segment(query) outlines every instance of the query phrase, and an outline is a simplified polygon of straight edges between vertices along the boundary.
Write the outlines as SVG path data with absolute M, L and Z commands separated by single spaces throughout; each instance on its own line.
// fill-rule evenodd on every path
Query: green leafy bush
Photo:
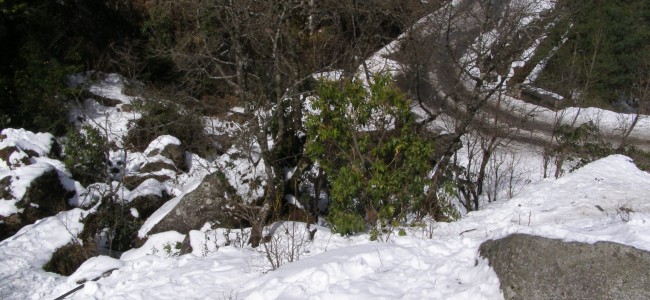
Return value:
M 328 219 L 331 224 L 334 231 L 342 235 L 350 235 L 355 233 L 362 232 L 366 230 L 366 224 L 364 219 L 358 214 L 351 213 L 347 213 L 343 211 L 331 211 Z
M 71 127 L 66 135 L 65 150 L 65 157 L 63 161 L 66 167 L 72 173 L 72 177 L 80 182 L 84 185 L 105 180 L 107 173 L 106 140 L 98 130 L 88 125 L 84 125 L 79 131 Z
M 65 152 L 64 163 L 75 179 L 79 181 L 84 185 L 105 180 L 107 172 L 106 141 L 99 131 L 86 124 L 78 131 L 73 128 L 69 129 L 66 135 Z
M 427 176 L 432 167 L 430 158 L 433 148 L 433 144 L 418 135 L 414 118 L 410 111 L 410 103 L 392 84 L 388 76 L 377 76 L 374 82 L 367 90 L 359 80 L 340 83 L 334 82 L 323 82 L 318 89 L 318 98 L 311 104 L 318 112 L 307 116 L 307 129 L 310 139 L 307 144 L 307 153 L 327 174 L 331 184 L 329 213 L 328 218 L 335 231 L 345 235 L 365 230 L 366 226 L 360 226 L 360 219 L 371 225 L 390 226 L 413 210 L 417 204 L 425 200 L 425 190 L 429 181 Z

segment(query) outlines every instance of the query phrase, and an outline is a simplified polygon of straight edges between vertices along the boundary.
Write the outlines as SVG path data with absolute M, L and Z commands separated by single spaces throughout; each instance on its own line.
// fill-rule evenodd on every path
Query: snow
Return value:
M 28 158 L 30 155 L 39 156 L 44 156 L 50 153 L 54 140 L 53 134 L 45 133 L 35 133 L 22 129 L 5 128 L 0 133 L 0 150 L 15 148 L 15 150 L 10 153 L 6 162 L 4 159 L 0 159 L 0 172 L 10 170 L 20 166 L 24 160 Z
M 159 197 L 163 197 L 163 192 L 167 193 L 167 189 L 164 184 L 155 179 L 151 178 L 143 182 L 126 196 L 125 201 L 128 203 L 134 200 L 138 197 L 150 195 L 154 195 Z
M 485 261 L 476 266 L 473 258 L 476 256 L 470 244 L 456 243 L 451 246 L 439 243 L 424 244 L 412 243 L 407 239 L 404 243 L 386 244 L 377 243 L 351 246 L 328 251 L 316 256 L 303 259 L 248 282 L 243 287 L 245 299 L 429 299 L 493 299 L 499 296 L 498 281 Z
M 16 205 L 17 201 L 16 199 L 12 199 L 8 200 L 4 199 L 0 199 L 0 216 L 8 216 L 12 214 L 20 212 Z
M 75 205 L 78 201 L 78 197 L 84 190 L 82 186 L 77 182 L 71 179 L 71 174 L 66 168 L 63 162 L 46 157 L 49 153 L 54 142 L 54 137 L 48 133 L 35 133 L 22 129 L 14 129 L 8 128 L 3 130 L 1 134 L 5 137 L 0 142 L 0 149 L 4 149 L 8 147 L 15 147 L 19 151 L 14 151 L 9 157 L 9 162 L 0 161 L 0 179 L 10 177 L 10 182 L 9 186 L 10 192 L 14 199 L 3 199 L 0 205 L 0 214 L 5 216 L 9 214 L 19 212 L 15 205 L 17 201 L 22 200 L 27 190 L 31 185 L 33 181 L 47 172 L 56 172 L 60 182 L 65 189 L 69 191 L 76 191 L 75 195 L 69 200 L 70 204 Z M 26 164 L 18 163 L 20 161 Z
M 114 269 L 118 269 L 124 266 L 126 264 L 122 261 L 108 256 L 101 256 L 93 257 L 89 259 L 80 266 L 73 274 L 68 277 L 67 282 L 72 284 L 92 280 L 102 275 L 106 272 Z
M 79 281 L 94 279 L 113 269 L 117 270 L 95 282 L 89 281 L 68 299 L 447 299 L 503 299 L 496 274 L 478 254 L 479 245 L 487 240 L 503 237 L 512 233 L 525 233 L 580 242 L 614 241 L 650 251 L 650 202 L 647 198 L 650 174 L 638 170 L 627 156 L 614 155 L 591 163 L 558 179 L 542 179 L 540 154 L 533 149 L 521 149 L 497 153 L 517 172 L 516 192 L 506 193 L 504 185 L 498 185 L 497 201 L 483 204 L 481 210 L 468 213 L 458 221 L 450 223 L 423 222 L 398 228 L 383 242 L 370 242 L 368 234 L 346 237 L 335 234 L 325 227 L 292 222 L 277 222 L 265 228 L 265 233 L 274 235 L 268 243 L 254 249 L 246 244 L 251 231 L 219 228 L 210 223 L 185 235 L 173 231 L 149 235 L 151 228 L 176 206 L 183 196 L 196 188 L 206 174 L 220 170 L 242 198 L 248 201 L 262 197 L 265 175 L 259 147 L 254 141 L 240 141 L 213 161 L 188 153 L 190 172 L 176 175 L 173 171 L 166 172 L 173 180 L 162 182 L 150 178 L 131 192 L 114 181 L 110 184 L 96 183 L 85 189 L 67 177 L 68 173 L 60 162 L 43 157 L 50 149 L 54 137 L 18 130 L 5 129 L 7 137 L 0 142 L 0 149 L 10 146 L 36 152 L 40 157 L 31 157 L 29 166 L 19 166 L 10 171 L 8 165 L 0 163 L 0 179 L 10 176 L 14 198 L 21 199 L 30 181 L 47 170 L 56 170 L 67 188 L 77 190 L 77 196 L 70 202 L 80 206 L 96 203 L 106 191 L 118 188 L 118 200 L 131 201 L 141 195 L 160 195 L 164 192 L 176 195 L 146 220 L 138 232 L 138 238 L 148 238 L 142 247 L 127 251 L 118 259 L 102 256 L 91 258 L 69 277 L 44 272 L 42 268 L 56 249 L 74 240 L 84 226 L 80 221 L 88 212 L 78 208 L 40 220 L 0 243 L 0 299 L 52 299 L 78 286 Z M 90 99 L 76 112 L 89 117 L 89 123 L 109 133 L 109 139 L 120 149 L 130 121 L 139 118 L 139 113 L 121 110 L 134 99 L 123 94 L 124 81 L 119 75 L 109 74 L 89 88 L 92 93 L 121 101 L 117 107 L 105 107 Z M 577 124 L 593 121 L 610 131 L 619 130 L 634 117 L 591 108 L 569 108 L 557 113 L 508 98 L 512 105 L 526 113 L 534 112 L 536 120 L 569 122 L 577 115 Z M 137 174 L 142 166 L 151 161 L 172 162 L 157 154 L 168 145 L 181 143 L 175 137 L 161 136 L 152 142 L 144 153 L 112 151 L 110 161 L 123 166 L 126 174 Z M 394 41 L 365 62 L 371 72 L 400 70 L 395 62 L 387 58 L 399 45 Z M 214 134 L 233 134 L 246 130 L 245 125 L 214 119 L 205 119 Z M 16 199 L 0 199 L 0 216 L 17 212 Z M 650 138 L 650 119 L 643 117 L 632 135 Z M 281 255 L 282 265 L 274 271 L 264 251 L 265 247 Z M 179 246 L 188 237 L 192 253 L 180 255 Z M 545 10 L 555 2 L 536 1 L 534 10 Z M 458 154 L 460 164 L 465 163 L 470 149 L 464 147 Z M 316 74 L 315 77 L 338 78 L 341 71 Z M 13 163 L 28 156 L 18 151 L 10 159 Z M 447 128 L 443 122 L 430 125 L 443 132 Z M 363 80 L 366 72 L 361 67 L 357 72 Z M 292 195 L 286 201 L 301 205 Z M 244 113 L 244 109 L 233 107 L 232 112 Z M 315 229 L 314 240 L 308 240 L 309 233 Z M 140 214 L 132 208 L 130 214 L 137 218 Z M 82 77 L 70 79 L 82 82 Z
M 164 232 L 150 235 L 145 243 L 142 247 L 129 250 L 125 252 L 121 255 L 120 260 L 125 261 L 130 261 L 153 255 L 162 258 L 164 258 L 177 255 L 180 248 L 176 246 L 183 242 L 185 235 L 174 231 Z
M 264 168 L 263 158 L 261 158 L 259 146 L 257 143 L 252 143 L 250 151 L 246 151 L 235 147 L 231 148 L 228 152 L 220 156 L 217 161 L 218 167 L 225 175 L 230 185 L 236 189 L 238 195 L 247 202 L 253 201 L 263 197 L 264 193 L 263 187 L 266 179 L 266 174 Z M 241 153 L 249 152 L 251 157 L 247 157 Z
M 300 223 L 286 222 L 272 225 L 275 234 L 268 246 L 287 245 L 293 235 L 300 248 L 300 260 L 285 263 L 273 272 L 262 248 L 252 249 L 245 246 L 248 231 L 203 228 L 189 233 L 194 252 L 179 256 L 177 246 L 186 236 L 176 232 L 167 232 L 151 235 L 144 246 L 124 253 L 120 260 L 102 258 L 91 261 L 70 278 L 48 274 L 38 270 L 29 259 L 11 269 L 27 282 L 45 282 L 44 288 L 32 290 L 25 284 L 16 290 L 20 297 L 45 298 L 57 296 L 75 287 L 76 278 L 90 278 L 114 267 L 118 270 L 96 282 L 89 282 L 69 299 L 108 298 L 133 299 L 162 299 L 183 297 L 189 299 L 219 298 L 262 299 L 502 299 L 497 275 L 478 254 L 478 248 L 482 242 L 517 232 L 581 242 L 612 241 L 650 250 L 650 207 L 646 189 L 650 184 L 650 174 L 638 170 L 627 156 L 614 155 L 594 162 L 559 179 L 548 179 L 525 186 L 517 197 L 485 205 L 481 210 L 469 213 L 461 220 L 451 223 L 426 222 L 413 227 L 402 227 L 407 236 L 390 235 L 387 242 L 370 242 L 367 234 L 343 238 L 324 227 L 311 225 L 317 231 L 313 242 L 306 239 L 306 226 Z M 27 235 L 44 221 L 21 231 L 18 236 L 0 243 L 0 250 L 7 254 L 7 245 L 14 245 L 19 238 L 27 243 L 20 245 L 26 254 L 37 250 L 41 236 L 57 236 L 61 245 L 70 240 L 61 239 L 62 234 L 52 234 L 57 228 L 49 225 L 28 243 Z M 9 264 L 7 258 L 1 257 L 2 264 Z M 38 258 L 42 264 L 48 257 L 47 252 L 44 258 Z
M 89 87 L 89 91 L 94 94 L 99 96 L 108 98 L 118 100 L 124 103 L 130 103 L 134 98 L 126 95 L 122 92 L 125 86 L 125 79 L 118 74 L 112 73 L 111 74 L 107 74 L 100 81 L 93 84 Z
M 141 117 L 140 113 L 125 108 L 131 105 L 135 98 L 124 94 L 125 82 L 127 81 L 118 74 L 106 74 L 103 78 L 91 84 L 88 89 L 92 94 L 121 102 L 114 107 L 107 107 L 90 98 L 85 100 L 81 106 L 73 109 L 70 114 L 70 120 L 77 120 L 82 119 L 87 124 L 107 135 L 108 142 L 113 143 L 119 148 L 123 148 L 123 138 L 127 135 L 130 124 Z M 77 78 L 75 82 L 86 81 L 81 79 Z M 83 76 L 78 74 L 76 77 Z
M 54 274 L 45 272 L 42 267 L 49 259 L 56 249 L 73 241 L 75 236 L 84 228 L 80 220 L 85 215 L 85 211 L 76 208 L 70 211 L 60 213 L 55 216 L 42 219 L 31 225 L 26 226 L 12 237 L 0 242 L 0 283 L 0 296 L 4 299 L 33 299 L 54 298 L 41 293 L 48 292 L 47 288 L 60 284 L 64 277 Z
M 41 156 L 47 155 L 50 152 L 54 139 L 53 135 L 49 133 L 35 133 L 22 129 L 5 128 L 0 132 L 0 136 L 7 136 L 0 141 L 0 149 L 3 149 L 12 146 L 24 151 L 32 151 Z
M 143 153 L 147 156 L 151 156 L 159 154 L 169 145 L 181 145 L 181 141 L 177 138 L 169 135 L 163 135 L 158 137 L 151 142 Z
M 34 164 L 18 168 L 14 170 L 10 173 L 6 172 L 0 173 L 0 178 L 3 178 L 7 176 L 11 176 L 11 188 L 12 194 L 16 199 L 21 200 L 24 196 L 27 190 L 30 186 L 33 181 L 41 176 L 46 172 L 55 171 L 55 167 L 50 164 L 46 163 L 36 163 Z

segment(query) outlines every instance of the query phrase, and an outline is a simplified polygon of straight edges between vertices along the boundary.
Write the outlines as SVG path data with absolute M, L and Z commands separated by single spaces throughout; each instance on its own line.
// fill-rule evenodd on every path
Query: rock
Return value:
M 217 227 L 224 228 L 236 228 L 240 227 L 240 220 L 233 215 L 232 211 L 239 201 L 233 188 L 230 186 L 222 173 L 217 172 L 206 176 L 198 187 L 193 191 L 185 195 L 172 210 L 155 225 L 148 233 L 148 235 L 168 231 L 176 231 L 183 234 L 188 234 L 190 230 L 199 229 L 207 222 L 213 222 Z
M 6 199 L 10 199 L 12 198 L 11 191 L 11 176 L 5 176 L 7 177 L 0 178 L 0 198 Z
M 175 171 L 163 169 L 163 170 L 158 171 L 151 173 L 142 174 L 138 173 L 126 175 L 123 180 L 123 184 L 130 190 L 134 189 L 141 185 L 145 181 L 150 179 L 154 179 L 160 182 L 164 182 L 170 180 L 175 177 L 176 173 Z
M 144 165 L 140 168 L 139 173 L 154 173 L 158 171 L 166 169 L 167 170 L 171 170 L 177 173 L 177 169 L 175 163 L 169 159 L 164 158 L 159 156 L 157 159 L 152 159 L 144 163 Z
M 9 146 L 4 148 L 0 149 L 0 161 L 4 161 L 4 162 L 9 169 L 13 169 L 18 166 L 25 165 L 29 165 L 29 155 L 21 150 L 14 146 Z
M 91 92 L 85 89 L 81 91 L 81 95 L 80 96 L 85 99 L 91 99 L 104 106 L 109 107 L 114 107 L 123 102 L 121 100 L 113 99 L 100 95 Z
M 0 226 L 0 241 L 15 234 L 18 230 L 26 225 L 34 223 L 37 220 L 45 217 L 54 215 L 59 212 L 70 208 L 67 201 L 74 196 L 75 191 L 70 191 L 63 185 L 56 169 L 51 165 L 44 163 L 39 163 L 29 166 L 23 167 L 15 171 L 12 176 L 5 177 L 0 182 L 3 198 L 8 199 L 9 195 L 19 201 L 15 204 L 21 212 L 0 218 L 3 222 Z
M 128 199 L 128 208 L 136 209 L 138 213 L 138 218 L 145 219 L 149 217 L 154 212 L 167 201 L 171 198 L 168 192 L 160 182 L 152 178 L 147 180 L 146 180 L 130 193 Z
M 148 146 L 144 152 L 145 155 L 149 157 L 154 157 L 160 155 L 171 160 L 179 170 L 188 171 L 188 167 L 187 163 L 185 159 L 185 149 L 178 138 L 172 136 L 166 135 L 162 135 L 153 140 Z
M 35 133 L 22 129 L 18 129 L 6 128 L 0 132 L 0 159 L 9 169 L 14 169 L 22 165 L 29 165 L 29 157 L 39 157 L 56 156 L 60 154 L 60 146 L 54 139 L 54 135 L 47 133 Z
M 514 234 L 501 239 L 485 241 L 480 247 L 480 255 L 487 259 L 499 278 L 505 299 L 650 299 L 650 275 L 647 271 L 650 267 L 650 253 L 633 247 L 611 242 L 599 242 L 592 244 L 564 241 L 521 234 Z

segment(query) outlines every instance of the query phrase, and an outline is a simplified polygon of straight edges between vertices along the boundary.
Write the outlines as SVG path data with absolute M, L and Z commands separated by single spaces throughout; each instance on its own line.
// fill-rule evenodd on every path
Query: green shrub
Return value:
M 333 231 L 340 234 L 344 236 L 366 231 L 366 225 L 365 221 L 359 214 L 355 214 L 347 213 L 340 211 L 331 212 L 328 219 L 332 226 Z
M 64 134 L 68 125 L 66 104 L 65 100 L 71 97 L 74 91 L 66 86 L 66 76 L 73 73 L 77 70 L 74 66 L 66 66 L 47 54 L 48 49 L 43 49 L 36 41 L 29 39 L 21 49 L 20 63 L 23 67 L 15 72 L 12 78 L 6 81 L 7 86 L 2 87 L 8 91 L 7 98 L 2 100 L 10 109 L 4 112 L 10 116 L 10 126 L 23 127 L 33 131 L 50 132 L 56 135 Z
M 341 83 L 325 82 L 318 87 L 318 99 L 314 100 L 313 106 L 318 112 L 307 117 L 307 131 L 310 139 L 307 144 L 307 153 L 327 174 L 331 185 L 329 214 L 328 219 L 336 231 L 345 235 L 362 229 L 366 226 L 360 226 L 359 220 L 363 220 L 370 225 L 390 226 L 410 212 L 414 211 L 415 205 L 425 200 L 425 188 L 429 182 L 428 173 L 433 166 L 429 158 L 433 149 L 432 143 L 418 135 L 414 118 L 410 111 L 410 103 L 391 83 L 390 78 L 386 76 L 377 76 L 368 91 L 359 80 Z
M 65 152 L 64 163 L 75 179 L 85 185 L 106 180 L 107 172 L 107 159 L 106 154 L 107 148 L 106 140 L 99 131 L 86 124 L 78 131 L 73 128 L 69 129 L 66 135 Z

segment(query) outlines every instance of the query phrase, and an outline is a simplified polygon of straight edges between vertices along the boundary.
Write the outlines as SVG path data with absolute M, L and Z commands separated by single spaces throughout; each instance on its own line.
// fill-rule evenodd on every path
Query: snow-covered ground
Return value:
M 498 279 L 486 261 L 478 256 L 478 247 L 483 241 L 519 232 L 583 242 L 612 241 L 650 250 L 650 202 L 647 198 L 647 188 L 650 184 L 650 174 L 638 170 L 628 157 L 614 155 L 594 162 L 559 179 L 548 179 L 528 186 L 515 198 L 486 205 L 482 210 L 468 214 L 461 220 L 451 223 L 425 223 L 403 228 L 405 236 L 394 234 L 385 242 L 371 242 L 368 235 L 344 237 L 331 233 L 327 228 L 318 226 L 314 241 L 307 241 L 303 224 L 284 223 L 277 232 L 282 242 L 295 241 L 300 259 L 272 271 L 263 249 L 250 249 L 235 240 L 242 233 L 219 230 L 194 231 L 190 234 L 194 252 L 178 256 L 175 244 L 184 237 L 173 232 L 161 234 L 143 247 L 126 253 L 120 260 L 101 257 L 89 261 L 69 278 L 45 272 L 41 268 L 55 248 L 69 242 L 73 233 L 81 229 L 77 219 L 84 213 L 79 209 L 43 220 L 25 228 L 17 235 L 0 243 L 0 294 L 3 299 L 52 299 L 76 287 L 78 279 L 95 277 L 107 270 L 117 268 L 111 274 L 94 282 L 87 282 L 84 287 L 69 297 L 75 299 L 385 299 L 502 299 Z M 229 246 L 224 245 L 226 236 L 233 240 Z M 269 247 L 283 245 L 271 242 Z
M 69 277 L 46 272 L 42 269 L 56 249 L 74 240 L 84 226 L 80 221 L 89 211 L 78 208 L 39 221 L 22 229 L 14 236 L 0 242 L 0 299 L 53 299 L 79 286 L 79 281 L 95 279 L 65 299 L 503 299 L 496 274 L 478 254 L 478 248 L 482 242 L 517 232 L 583 242 L 612 241 L 650 250 L 650 201 L 647 197 L 650 184 L 650 174 L 638 170 L 628 157 L 615 155 L 594 162 L 558 179 L 541 179 L 541 156 L 534 149 L 522 147 L 511 157 L 513 172 L 519 179 L 515 184 L 516 193 L 501 191 L 493 202 L 453 223 L 419 222 L 398 228 L 382 242 L 374 241 L 366 234 L 343 238 L 325 227 L 288 222 L 270 225 L 276 234 L 270 242 L 255 249 L 246 245 L 247 230 L 203 229 L 189 232 L 192 253 L 179 255 L 179 246 L 186 236 L 175 231 L 150 235 L 144 246 L 126 252 L 118 259 L 102 256 L 90 259 Z M 242 197 L 254 197 L 263 191 L 243 184 L 263 173 L 260 166 L 245 158 L 234 159 L 239 149 L 233 147 L 212 162 L 192 154 L 189 173 L 177 174 L 168 182 L 151 181 L 139 188 L 123 193 L 126 201 L 144 193 L 161 193 L 165 190 L 176 196 L 150 217 L 138 233 L 145 236 L 149 229 L 208 173 L 221 169 Z M 89 124 L 108 134 L 111 141 L 120 146 L 131 122 L 141 116 L 125 108 L 134 99 L 123 94 L 124 80 L 113 73 L 88 89 L 95 94 L 123 102 L 115 107 L 105 107 L 90 99 L 72 117 L 85 116 Z M 594 109 L 581 109 L 576 123 L 592 121 L 612 131 L 631 122 L 631 116 Z M 165 145 L 177 143 L 174 137 L 162 137 L 143 153 L 114 153 L 124 158 L 127 171 L 136 171 L 151 154 Z M 398 47 L 395 41 L 372 56 L 367 63 L 368 73 L 400 70 L 396 62 L 387 58 Z M 578 108 L 570 108 L 558 113 L 508 98 L 525 113 L 536 112 L 534 117 L 553 122 L 562 115 L 564 124 L 575 117 Z M 29 149 L 39 154 L 46 152 L 52 136 L 32 135 L 26 138 L 4 140 L 20 149 Z M 211 134 L 230 133 L 242 129 L 217 119 L 206 119 Z M 649 139 L 650 119 L 643 117 L 632 134 Z M 0 199 L 0 215 L 16 212 L 15 199 Z M 275 270 L 265 251 L 279 255 L 271 262 L 282 265 Z M 443 121 L 433 125 L 442 131 L 450 129 Z M 10 174 L 9 165 L 0 165 L 0 174 Z M 17 161 L 27 155 L 18 152 L 10 159 Z M 459 153 L 459 161 L 468 156 L 464 147 Z M 313 240 L 309 240 L 309 230 L 317 229 Z M 332 78 L 338 75 L 334 72 L 320 75 Z M 85 194 L 83 188 L 75 187 L 79 195 Z M 360 68 L 359 73 L 363 79 L 367 71 Z M 64 167 L 56 165 L 57 172 L 65 172 Z M 23 131 L 14 136 L 28 136 Z M 34 160 L 43 163 L 46 157 Z

